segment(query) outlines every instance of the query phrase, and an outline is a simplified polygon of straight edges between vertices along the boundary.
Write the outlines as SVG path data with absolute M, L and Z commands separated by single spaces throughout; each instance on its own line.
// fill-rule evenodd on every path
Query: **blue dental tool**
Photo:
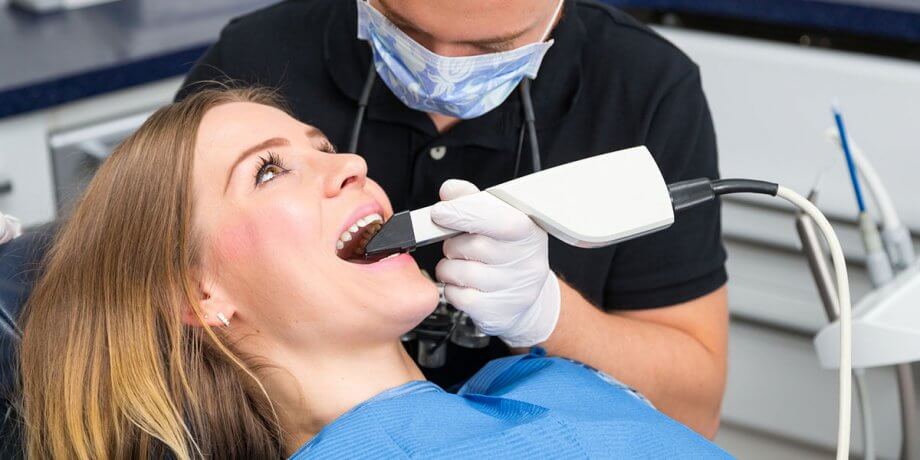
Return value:
M 859 180 L 853 158 L 851 153 L 849 140 L 847 134 L 842 114 L 837 104 L 834 102 L 832 110 L 840 137 L 842 149 L 845 156 L 852 184 L 856 198 L 858 207 L 860 213 L 866 212 L 866 209 Z

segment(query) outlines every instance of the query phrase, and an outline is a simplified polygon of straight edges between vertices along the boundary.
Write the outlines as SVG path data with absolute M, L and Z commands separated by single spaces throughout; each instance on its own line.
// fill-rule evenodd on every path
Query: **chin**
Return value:
M 381 306 L 387 310 L 384 313 L 395 317 L 396 322 L 407 332 L 418 324 L 434 311 L 438 304 L 439 294 L 435 283 L 418 273 L 412 280 L 404 280 L 388 289 L 387 295 L 381 296 L 387 299 Z M 389 304 L 389 308 L 384 307 Z
M 419 311 L 424 313 L 419 320 L 420 321 L 432 313 L 438 305 L 439 299 L 439 293 L 435 283 L 427 279 L 423 279 L 415 293 L 412 300 L 413 305 L 419 305 Z
M 423 275 L 411 255 L 403 254 L 396 257 L 369 264 L 346 264 L 348 273 L 345 278 L 353 281 L 347 289 L 356 295 L 354 299 L 359 305 L 364 305 L 366 311 L 372 315 L 365 318 L 372 321 L 366 325 L 384 336 L 399 335 L 410 330 L 432 313 L 437 306 L 439 298 L 437 285 Z

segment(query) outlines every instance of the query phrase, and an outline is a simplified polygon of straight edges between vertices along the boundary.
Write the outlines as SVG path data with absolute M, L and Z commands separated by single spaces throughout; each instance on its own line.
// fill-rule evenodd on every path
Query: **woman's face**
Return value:
M 295 120 L 278 109 L 254 103 L 229 103 L 209 110 L 202 121 L 196 142 L 193 183 L 195 201 L 194 228 L 202 248 L 200 281 L 205 309 L 213 316 L 219 310 L 231 319 L 232 327 L 269 343 L 294 351 L 304 346 L 344 345 L 395 339 L 418 323 L 436 307 L 438 294 L 434 284 L 423 276 L 408 253 L 366 265 L 357 254 L 362 239 L 378 220 L 392 216 L 391 206 L 383 190 L 366 176 L 366 163 L 356 155 L 334 153 L 328 140 L 316 129 Z

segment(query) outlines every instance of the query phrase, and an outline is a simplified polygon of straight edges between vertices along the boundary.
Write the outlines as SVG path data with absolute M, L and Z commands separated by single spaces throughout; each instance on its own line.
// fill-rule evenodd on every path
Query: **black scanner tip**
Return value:
M 382 258 L 397 253 L 412 251 L 416 247 L 416 242 L 411 219 L 410 211 L 404 211 L 396 214 L 386 222 L 376 234 L 371 239 L 366 246 L 364 256 L 366 260 L 378 260 Z

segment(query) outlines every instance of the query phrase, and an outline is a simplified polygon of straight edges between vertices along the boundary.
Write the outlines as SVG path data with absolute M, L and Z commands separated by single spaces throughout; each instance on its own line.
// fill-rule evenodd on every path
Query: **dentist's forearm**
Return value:
M 658 312 L 663 321 L 654 316 L 649 319 L 629 314 L 608 314 L 595 307 L 570 286 L 560 280 L 562 306 L 557 326 L 552 335 L 543 345 L 549 353 L 578 360 L 601 370 L 638 390 L 651 400 L 658 409 L 707 437 L 713 438 L 718 428 L 720 408 L 725 383 L 726 361 L 727 311 L 724 287 L 702 298 Z M 710 318 L 699 321 L 695 326 L 682 327 L 681 316 L 694 313 L 694 309 Z M 719 310 L 725 308 L 724 316 Z

